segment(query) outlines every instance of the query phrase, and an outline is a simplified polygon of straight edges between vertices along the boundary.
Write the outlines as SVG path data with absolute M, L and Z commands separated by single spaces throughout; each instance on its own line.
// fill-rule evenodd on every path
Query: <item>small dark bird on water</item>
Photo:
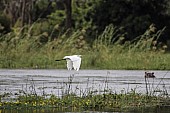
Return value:
M 145 78 L 155 78 L 154 72 L 150 73 L 149 72 L 145 72 Z

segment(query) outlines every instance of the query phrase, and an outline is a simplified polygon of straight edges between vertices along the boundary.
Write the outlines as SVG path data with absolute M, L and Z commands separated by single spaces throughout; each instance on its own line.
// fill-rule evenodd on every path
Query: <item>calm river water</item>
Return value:
M 49 70 L 43 69 L 0 69 L 0 94 L 7 93 L 9 93 L 13 95 L 24 92 L 27 93 L 35 93 L 39 95 L 48 94 L 54 94 L 58 96 L 60 96 L 66 93 L 75 93 L 80 96 L 87 93 L 92 91 L 98 94 L 102 93 L 107 90 L 107 91 L 115 93 L 125 93 L 136 90 L 139 93 L 146 93 L 146 91 L 151 92 L 155 95 L 168 95 L 170 92 L 170 72 L 168 71 L 148 71 L 150 72 L 154 72 L 156 77 L 157 78 L 149 78 L 145 80 L 144 76 L 146 71 L 142 70 L 81 70 L 77 72 L 77 71 L 60 70 L 52 69 Z M 103 113 L 101 112 L 90 112 L 93 113 Z M 147 83 L 147 90 L 146 89 L 146 81 Z

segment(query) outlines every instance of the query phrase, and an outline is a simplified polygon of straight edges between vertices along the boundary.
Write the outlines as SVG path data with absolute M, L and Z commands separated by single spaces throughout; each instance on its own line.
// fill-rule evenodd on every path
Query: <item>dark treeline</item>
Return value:
M 170 9 L 169 0 L 0 0 L 0 35 L 3 35 L 7 33 L 12 31 L 13 28 L 17 27 L 21 27 L 32 24 L 35 22 L 44 23 L 46 20 L 48 28 L 41 30 L 50 33 L 53 30 L 49 29 L 57 25 L 59 29 L 64 31 L 68 30 L 73 31 L 79 29 L 85 29 L 87 34 L 87 38 L 91 40 L 95 39 L 96 36 L 102 33 L 105 28 L 110 24 L 112 24 L 117 27 L 120 28 L 119 33 L 125 37 L 125 40 L 133 40 L 140 35 L 142 35 L 150 26 L 154 27 L 153 32 L 162 28 L 166 27 L 163 35 L 161 36 L 160 41 L 166 42 L 169 38 L 170 26 Z M 54 31 L 52 39 L 56 38 L 55 34 L 59 31 Z M 43 33 L 41 31 L 39 33 Z

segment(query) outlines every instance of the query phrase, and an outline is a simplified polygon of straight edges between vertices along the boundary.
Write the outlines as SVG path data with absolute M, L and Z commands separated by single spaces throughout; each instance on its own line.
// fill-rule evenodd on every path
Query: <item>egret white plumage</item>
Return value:
M 78 71 L 80 67 L 81 63 L 81 55 L 74 55 L 70 56 L 65 56 L 63 59 L 59 60 L 55 60 L 57 61 L 66 60 L 67 62 L 67 69 L 70 70 L 74 69 L 74 70 Z

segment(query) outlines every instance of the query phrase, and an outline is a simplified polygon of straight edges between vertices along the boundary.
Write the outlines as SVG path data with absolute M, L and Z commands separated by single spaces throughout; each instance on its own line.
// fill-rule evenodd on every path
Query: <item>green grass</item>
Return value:
M 55 62 L 55 59 L 60 59 L 65 55 L 78 54 L 82 54 L 82 64 L 81 68 L 84 69 L 128 69 L 132 70 L 139 69 L 146 69 L 151 70 L 149 69 L 160 70 L 169 70 L 170 68 L 170 54 L 161 53 L 157 52 L 131 52 L 117 53 L 113 51 L 109 51 L 109 52 L 102 50 L 98 52 L 94 51 L 86 51 L 74 53 L 74 52 L 69 53 L 69 52 L 66 53 L 62 51 L 53 51 L 49 52 L 49 51 L 40 50 L 40 52 L 28 52 L 30 53 L 24 52 L 22 53 L 18 51 L 14 52 L 10 52 L 1 54 L 0 57 L 0 68 L 48 68 L 46 69 L 53 68 L 65 68 L 65 62 Z

